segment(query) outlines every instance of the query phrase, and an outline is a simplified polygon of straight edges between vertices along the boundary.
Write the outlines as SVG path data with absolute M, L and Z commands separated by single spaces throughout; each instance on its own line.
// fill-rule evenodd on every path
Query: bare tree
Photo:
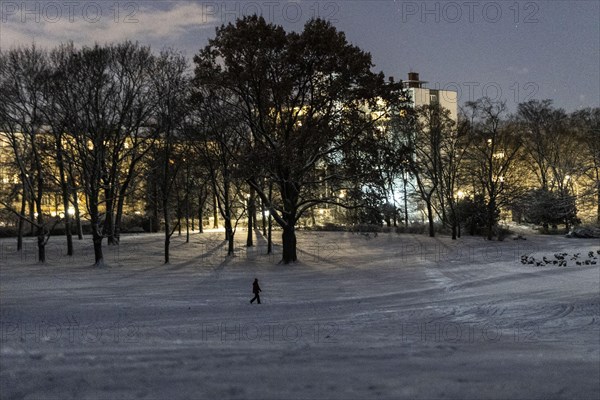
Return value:
M 444 193 L 442 147 L 447 138 L 451 138 L 454 124 L 449 115 L 449 111 L 444 109 L 438 104 L 433 104 L 417 107 L 415 111 L 416 117 L 416 127 L 415 132 L 409 145 L 412 149 L 414 155 L 410 160 L 411 173 L 415 178 L 417 191 L 426 208 L 429 228 L 429 236 L 434 237 L 435 233 L 434 224 L 435 214 L 444 210 L 446 196 L 439 196 Z M 436 207 L 436 199 L 439 200 L 439 211 Z
M 151 93 L 154 88 L 151 81 L 153 77 L 151 67 L 155 60 L 148 47 L 144 47 L 130 42 L 124 42 L 109 47 L 111 59 L 108 72 L 111 76 L 111 81 L 113 96 L 110 106 L 112 106 L 113 128 L 107 138 L 108 142 L 105 163 L 105 171 L 108 183 L 104 188 L 106 205 L 106 216 L 104 226 L 104 232 L 108 239 L 108 244 L 118 244 L 124 203 L 126 198 L 130 191 L 133 180 L 137 177 L 139 172 L 138 165 L 150 149 L 154 141 L 154 137 L 148 127 L 150 117 L 154 111 L 155 104 L 159 99 Z
M 6 132 L 7 123 L 3 121 L 0 124 L 2 131 L 0 134 L 0 139 L 3 143 L 3 147 L 9 149 L 8 154 L 1 155 L 6 158 L 0 167 L 5 175 L 16 177 L 7 184 L 3 183 L 3 190 L 0 195 L 6 212 L 2 215 L 8 217 L 16 216 L 17 242 L 17 251 L 23 250 L 23 238 L 25 231 L 27 205 L 29 196 L 27 183 L 19 167 L 20 164 L 28 165 L 29 161 L 21 159 L 21 162 L 17 162 L 15 155 L 28 156 L 29 152 L 27 150 L 25 141 L 15 141 L 10 139 L 12 135 Z M 12 206 L 15 204 L 19 204 L 17 210 Z M 0 119 L 4 114 L 0 112 Z M 16 152 L 14 148 L 15 144 L 17 147 Z
M 486 235 L 489 241 L 493 238 L 499 207 L 510 205 L 519 191 L 521 178 L 514 168 L 522 149 L 522 140 L 516 127 L 509 124 L 503 119 L 506 111 L 505 103 L 492 101 L 488 98 L 484 98 L 466 105 L 475 111 L 476 121 L 471 133 L 473 144 L 468 151 L 468 172 L 478 181 L 480 193 L 484 195 L 486 202 Z
M 306 24 L 302 33 L 286 33 L 282 27 L 266 23 L 262 17 L 251 16 L 217 29 L 216 37 L 193 59 L 197 65 L 195 86 L 218 88 L 224 91 L 224 99 L 233 107 L 246 129 L 241 131 L 242 137 L 252 136 L 252 151 L 244 165 L 248 173 L 248 181 L 262 201 L 268 204 L 269 213 L 282 228 L 283 253 L 282 262 L 289 263 L 297 260 L 295 227 L 299 218 L 314 206 L 328 202 L 340 204 L 339 198 L 314 196 L 313 186 L 324 186 L 325 180 L 314 181 L 314 170 L 333 158 L 362 135 L 371 133 L 377 120 L 383 118 L 388 105 L 402 98 L 401 84 L 385 84 L 384 75 L 371 72 L 372 63 L 370 55 L 349 44 L 343 34 L 323 20 L 311 20 Z M 270 203 L 262 181 L 265 177 L 274 184 L 281 200 L 279 204 Z M 327 175 L 325 181 L 341 180 L 341 176 Z
M 460 223 L 457 208 L 457 203 L 459 200 L 459 191 L 463 176 L 462 171 L 465 157 L 469 149 L 471 138 L 467 121 L 460 120 L 456 127 L 453 123 L 448 125 L 453 128 L 445 134 L 441 144 L 440 196 L 443 200 L 442 202 L 447 210 L 444 214 L 446 223 L 451 225 L 452 239 L 456 239 L 460 234 Z
M 223 220 L 225 228 L 225 238 L 228 242 L 228 255 L 234 255 L 234 239 L 238 223 L 242 217 L 246 214 L 247 200 L 242 189 L 244 185 L 245 175 L 241 172 L 239 162 L 241 155 L 244 134 L 243 133 L 244 128 L 232 107 L 225 102 L 220 91 L 196 91 L 194 98 L 197 121 L 194 129 L 189 130 L 191 143 L 200 157 L 201 162 L 207 169 L 217 208 Z
M 582 165 L 588 164 L 581 159 L 581 137 L 576 133 L 577 123 L 570 119 L 564 110 L 553 108 L 551 100 L 532 100 L 519 105 L 517 117 L 517 123 L 525 143 L 524 148 L 527 155 L 525 162 L 529 162 L 539 182 L 539 188 L 543 191 L 556 192 L 561 201 L 568 204 L 573 193 L 572 184 L 585 173 Z M 564 219 L 567 230 L 572 219 L 568 213 L 569 218 Z M 544 223 L 544 229 L 548 228 L 547 223 Z M 590 148 L 584 144 L 583 149 Z
M 173 192 L 184 162 L 186 150 L 189 148 L 184 139 L 184 128 L 189 109 L 186 102 L 189 97 L 189 78 L 187 72 L 187 62 L 183 56 L 173 51 L 163 51 L 156 60 L 151 72 L 153 92 L 156 97 L 156 107 L 153 118 L 157 135 L 160 139 L 160 164 L 158 192 L 161 200 L 163 216 L 165 226 L 164 259 L 166 265 L 170 260 L 170 240 L 175 230 L 180 227 L 179 219 L 175 226 L 171 227 L 171 204 Z
M 128 42 L 115 45 L 87 47 L 75 49 L 73 45 L 62 46 L 54 51 L 55 68 L 54 79 L 63 84 L 56 84 L 54 110 L 61 115 L 66 135 L 73 144 L 73 168 L 86 198 L 86 205 L 92 226 L 95 260 L 95 265 L 103 266 L 102 241 L 106 236 L 112 244 L 118 243 L 119 233 L 124 201 L 139 170 L 138 166 L 154 140 L 146 128 L 155 97 L 150 96 L 149 69 L 154 59 L 148 48 Z
M 597 217 L 596 221 L 600 224 L 600 108 L 589 108 L 577 111 L 570 115 L 569 121 L 574 130 L 575 136 L 577 139 L 577 145 L 572 148 L 579 153 L 580 157 L 574 158 L 579 161 L 583 174 L 592 183 L 590 192 L 596 197 L 596 209 Z
M 402 188 L 404 224 L 408 226 L 408 193 L 407 189 L 408 183 L 408 176 L 411 157 L 411 150 L 409 145 L 414 131 L 414 110 L 411 108 L 404 107 L 400 109 L 393 110 L 391 117 L 385 122 L 380 125 L 382 133 L 378 138 L 381 148 L 381 153 L 379 162 L 380 170 L 383 175 L 386 188 L 388 192 L 388 202 L 391 197 L 391 205 L 393 208 L 393 216 L 394 226 L 396 226 L 399 213 L 400 205 L 396 194 L 400 186 Z
M 44 263 L 46 259 L 45 248 L 50 236 L 50 230 L 42 205 L 46 189 L 46 181 L 47 171 L 44 160 L 44 148 L 46 144 L 47 128 L 43 110 L 46 106 L 46 98 L 47 82 L 49 74 L 48 55 L 34 46 L 26 48 L 18 48 L 0 53 L 0 120 L 4 126 L 0 127 L 11 146 L 23 185 L 23 199 L 29 196 L 34 207 L 30 207 L 32 215 L 27 218 L 23 215 L 24 208 L 22 203 L 21 210 L 15 212 L 21 220 L 27 220 L 36 230 L 39 262 Z M 2 200 L 3 205 L 12 210 L 12 205 Z
M 67 255 L 73 255 L 73 244 L 71 220 L 71 203 L 74 192 L 74 181 L 71 174 L 73 154 L 71 151 L 71 146 L 65 133 L 67 129 L 66 122 L 57 104 L 56 92 L 60 91 L 59 85 L 65 85 L 55 72 L 60 68 L 61 63 L 65 61 L 63 57 L 68 56 L 68 51 L 54 50 L 50 55 L 50 67 L 52 71 L 48 80 L 47 101 L 47 107 L 45 107 L 45 118 L 48 124 L 51 128 L 51 132 L 54 140 L 54 145 L 50 153 L 46 155 L 48 160 L 54 160 L 58 172 L 58 176 L 51 175 L 60 187 L 63 209 L 65 232 L 67 243 Z
M 549 187 L 549 178 L 552 160 L 550 160 L 550 149 L 556 139 L 556 132 L 553 128 L 552 123 L 553 117 L 552 100 L 531 100 L 527 102 L 518 105 L 517 120 L 522 131 L 524 144 L 524 150 L 528 156 L 525 161 L 530 163 L 530 168 L 535 174 L 538 180 L 541 189 L 547 190 Z
M 109 72 L 110 56 L 107 48 L 96 47 L 77 50 L 72 46 L 64 46 L 57 50 L 66 53 L 57 67 L 56 78 L 70 83 L 62 85 L 57 93 L 57 105 L 65 120 L 67 134 L 73 145 L 74 155 L 74 168 L 81 181 L 81 187 L 86 199 L 87 211 L 91 221 L 95 266 L 104 266 L 102 243 L 103 238 L 101 206 L 104 202 L 101 196 L 104 188 L 109 185 L 107 173 L 105 169 L 105 159 L 109 142 L 108 138 L 113 127 L 112 112 L 107 105 L 112 99 L 114 93 Z

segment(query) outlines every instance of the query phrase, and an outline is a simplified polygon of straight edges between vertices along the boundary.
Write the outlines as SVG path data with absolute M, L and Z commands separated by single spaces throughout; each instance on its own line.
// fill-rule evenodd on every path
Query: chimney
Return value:
M 419 73 L 415 72 L 409 72 L 408 74 L 408 78 L 407 83 L 409 88 L 420 88 L 422 83 L 419 79 Z

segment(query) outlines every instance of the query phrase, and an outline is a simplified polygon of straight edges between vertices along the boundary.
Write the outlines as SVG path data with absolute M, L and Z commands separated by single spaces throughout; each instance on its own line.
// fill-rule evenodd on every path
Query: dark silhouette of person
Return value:
M 250 302 L 252 304 L 256 299 L 258 304 L 261 304 L 260 298 L 259 294 L 261 291 L 260 287 L 258 283 L 258 279 L 255 278 L 255 279 L 252 286 L 253 287 L 252 290 L 255 296 L 252 298 Z

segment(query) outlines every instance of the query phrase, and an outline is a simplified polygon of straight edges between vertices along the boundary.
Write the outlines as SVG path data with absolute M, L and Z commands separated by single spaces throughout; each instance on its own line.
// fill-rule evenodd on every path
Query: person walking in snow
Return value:
M 253 283 L 253 288 L 252 290 L 255 296 L 252 298 L 250 302 L 252 304 L 256 299 L 258 304 L 261 304 L 260 298 L 259 294 L 261 291 L 260 287 L 258 283 L 258 279 L 255 278 L 254 282 Z

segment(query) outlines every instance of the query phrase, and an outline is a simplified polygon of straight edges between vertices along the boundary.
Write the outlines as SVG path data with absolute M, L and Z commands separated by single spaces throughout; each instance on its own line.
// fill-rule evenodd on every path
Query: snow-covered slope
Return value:
M 48 265 L 35 265 L 35 242 L 28 242 L 24 254 L 15 253 L 13 240 L 1 240 L 0 289 L 1 309 L 0 395 L 1 399 L 53 399 L 306 398 L 362 399 L 367 398 L 598 398 L 600 394 L 600 265 L 577 265 L 571 254 L 581 253 L 579 260 L 600 249 L 600 241 L 531 236 L 524 241 L 490 242 L 468 236 L 458 241 L 409 235 L 380 234 L 376 237 L 345 233 L 299 233 L 299 264 L 277 265 L 278 256 L 265 256 L 265 240 L 259 235 L 256 248 L 244 249 L 245 232 L 238 232 L 239 248 L 235 258 L 225 258 L 221 232 L 193 234 L 191 244 L 175 237 L 171 265 L 161 265 L 162 235 L 126 236 L 119 247 L 107 249 L 107 269 L 92 269 L 90 242 L 78 243 L 78 254 L 71 260 L 62 255 L 61 238 L 52 238 Z M 551 259 L 556 252 L 569 254 L 567 267 L 522 265 L 521 255 Z M 260 281 L 262 305 L 249 305 L 253 278 Z

